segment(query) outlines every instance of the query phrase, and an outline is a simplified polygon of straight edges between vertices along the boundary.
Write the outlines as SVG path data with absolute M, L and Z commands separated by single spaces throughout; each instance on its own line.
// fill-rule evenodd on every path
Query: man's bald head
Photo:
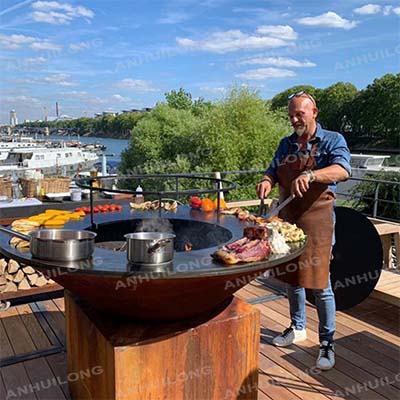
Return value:
M 316 123 L 316 119 L 318 114 L 318 110 L 315 102 L 313 98 L 309 95 L 304 93 L 300 95 L 293 97 L 290 101 L 288 105 L 288 114 L 292 125 L 296 133 L 300 136 L 305 136 L 310 139 L 315 132 L 317 124 Z

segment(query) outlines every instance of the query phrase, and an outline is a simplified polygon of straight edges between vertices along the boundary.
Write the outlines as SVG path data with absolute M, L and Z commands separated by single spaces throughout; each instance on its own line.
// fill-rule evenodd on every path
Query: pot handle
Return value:
M 27 241 L 30 241 L 31 239 L 32 238 L 28 235 L 23 234 L 19 232 L 5 227 L 1 225 L 0 226 L 0 231 L 1 231 L 11 236 L 15 236 L 18 237 Z
M 158 251 L 159 251 L 169 243 L 172 241 L 169 239 L 160 239 L 153 244 L 149 246 L 147 250 L 148 254 L 153 254 Z

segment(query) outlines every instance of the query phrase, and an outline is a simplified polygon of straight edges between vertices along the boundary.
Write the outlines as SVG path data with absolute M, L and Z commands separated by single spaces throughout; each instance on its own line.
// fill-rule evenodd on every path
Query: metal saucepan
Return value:
M 86 259 L 92 256 L 94 249 L 94 240 L 97 234 L 93 232 L 83 230 L 61 229 L 45 229 L 33 231 L 28 235 L 0 226 L 0 231 L 4 232 L 10 235 L 18 237 L 30 242 L 30 252 L 34 258 L 53 261 L 73 261 Z
M 138 232 L 134 233 L 130 233 L 123 236 L 127 239 L 127 257 L 129 262 L 139 264 L 158 264 L 168 262 L 173 259 L 174 251 L 174 242 L 175 234 L 166 232 Z

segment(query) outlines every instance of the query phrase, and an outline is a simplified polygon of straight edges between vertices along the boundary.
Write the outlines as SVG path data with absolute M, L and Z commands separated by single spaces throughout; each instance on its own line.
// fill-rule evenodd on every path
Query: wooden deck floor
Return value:
M 256 305 L 261 312 L 261 320 L 262 326 L 260 338 L 261 344 L 260 352 L 259 399 L 280 400 L 300 399 L 309 400 L 346 399 L 394 400 L 400 398 L 399 350 L 400 343 L 399 332 L 399 308 L 376 299 L 370 298 L 358 306 L 347 312 L 338 312 L 336 343 L 337 365 L 332 371 L 320 372 L 314 368 L 315 358 L 318 351 L 317 317 L 314 307 L 307 305 L 308 331 L 308 340 L 288 348 L 277 348 L 271 345 L 271 338 L 279 332 L 289 325 L 287 299 L 279 299 Z M 0 358 L 62 345 L 65 339 L 64 298 L 47 299 L 26 305 L 14 306 L 0 314 Z M 1 371 L 0 388 L 0 399 L 69 399 L 66 354 L 62 352 L 3 367 Z M 270 293 L 256 282 L 248 285 L 237 294 L 240 298 L 247 299 L 263 296 Z M 190 400 L 207 400 L 205 399 L 186 399 Z

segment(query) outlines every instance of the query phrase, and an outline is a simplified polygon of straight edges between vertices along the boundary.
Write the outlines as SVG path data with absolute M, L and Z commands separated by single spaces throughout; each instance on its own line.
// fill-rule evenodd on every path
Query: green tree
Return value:
M 185 110 L 189 110 L 192 106 L 192 98 L 191 94 L 187 92 L 182 88 L 180 88 L 178 92 L 174 90 L 172 90 L 169 92 L 165 93 L 165 97 L 169 106 L 176 109 Z
M 354 133 L 360 135 L 366 135 L 371 138 L 374 138 L 375 145 L 383 142 L 398 148 L 400 144 L 400 75 L 387 74 L 382 77 L 374 80 L 372 84 L 368 85 L 366 89 L 362 90 L 351 106 L 351 121 Z
M 319 111 L 318 118 L 323 127 L 330 130 L 342 132 L 344 129 L 348 119 L 346 112 L 357 95 L 358 91 L 354 84 L 339 82 L 325 89 L 319 91 L 318 100 L 318 107 Z
M 225 99 L 218 102 L 197 116 L 193 109 L 178 109 L 167 104 L 159 104 L 151 112 L 141 119 L 133 130 L 130 145 L 122 155 L 121 171 L 125 173 L 131 172 L 152 173 L 172 173 L 195 172 L 226 171 L 265 169 L 269 163 L 281 138 L 290 131 L 287 119 L 280 113 L 273 112 L 256 93 L 248 89 L 234 88 Z M 255 184 L 259 177 L 258 175 L 238 175 L 228 177 L 235 181 L 240 189 L 234 193 L 237 198 L 255 197 Z M 186 182 L 190 186 L 194 182 Z
M 282 108 L 286 108 L 288 104 L 288 98 L 291 94 L 301 92 L 299 91 L 304 91 L 310 94 L 318 103 L 318 98 L 319 90 L 309 85 L 299 85 L 286 89 L 285 91 L 281 92 L 272 98 L 271 105 L 271 110 L 276 110 Z

